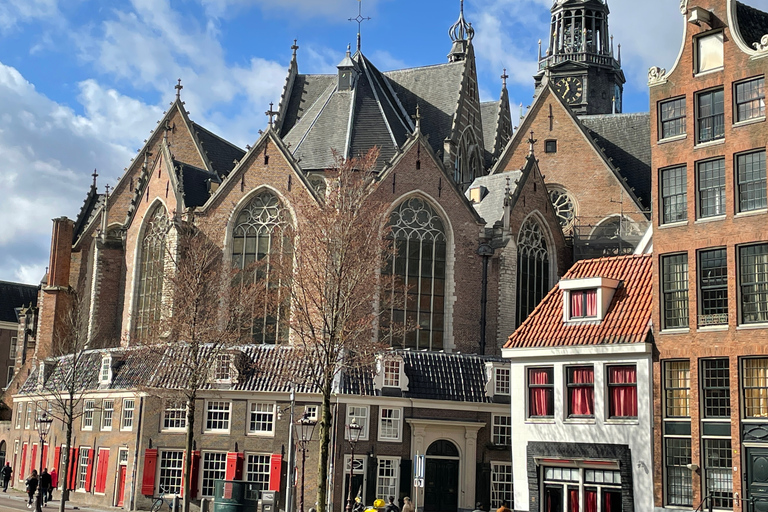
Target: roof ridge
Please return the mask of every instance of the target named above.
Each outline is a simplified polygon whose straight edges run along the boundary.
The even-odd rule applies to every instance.
[[[210,135],[218,139],[222,142],[238,150],[245,152],[245,150],[221,136],[199,124],[191,120],[190,121],[195,128],[201,129],[206,132]]]

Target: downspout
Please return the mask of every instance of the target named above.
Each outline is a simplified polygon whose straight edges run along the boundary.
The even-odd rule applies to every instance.
[[[485,355],[486,347],[487,313],[487,299],[488,277],[488,266],[490,257],[493,255],[494,251],[492,247],[487,243],[483,243],[478,247],[477,254],[481,256],[483,260],[482,280],[481,284],[480,325],[480,355]]]
[[[140,443],[142,431],[143,405],[144,397],[140,397],[140,402],[138,418],[137,430],[134,456],[131,475],[131,486],[129,510],[136,510],[135,505],[135,497],[137,468],[138,458],[140,451]]]

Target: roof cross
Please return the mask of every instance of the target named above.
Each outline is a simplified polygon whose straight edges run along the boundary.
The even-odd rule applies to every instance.
[[[530,145],[530,155],[534,155],[534,145],[537,141],[534,137],[534,131],[530,131],[530,137],[527,141]]]
[[[420,132],[421,130],[421,121],[422,117],[420,113],[420,108],[419,104],[417,104],[416,109],[416,114],[411,117],[416,120],[416,124],[415,125],[416,131]]]
[[[91,175],[93,178],[93,185],[94,189],[96,187],[97,177],[99,176],[96,169],[94,169],[94,171],[92,175]]]
[[[294,39],[294,43],[291,47],[292,53],[293,51],[293,56],[295,59],[297,52],[297,51],[299,48],[299,46],[297,44],[297,39]]]
[[[501,77],[503,81],[503,87],[506,87],[507,85],[507,80],[509,77],[509,75],[507,73],[506,68],[503,69],[503,75],[502,73]]]
[[[278,115],[278,112],[274,111],[273,108],[273,102],[270,102],[270,109],[266,112],[265,113],[269,118],[269,126],[273,128],[274,122],[274,117]]]
[[[181,84],[181,80],[179,77],[177,85],[173,86],[176,90],[176,96],[177,100],[180,99],[180,94],[183,87]]]
[[[361,51],[361,26],[363,22],[371,20],[371,17],[364,17],[362,14],[362,0],[358,0],[359,8],[357,17],[347,19],[358,23],[357,44],[357,52]]]

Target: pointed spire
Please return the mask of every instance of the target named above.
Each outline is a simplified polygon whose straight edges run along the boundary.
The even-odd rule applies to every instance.
[[[507,73],[506,68],[503,69],[503,74],[501,75],[503,87],[505,90],[507,87],[507,80],[509,77],[509,75]]]
[[[471,25],[471,24],[466,21],[464,13],[464,0],[461,0],[460,7],[460,14],[458,20],[449,30],[449,34],[453,42],[462,41],[471,41],[474,36],[474,30]]]
[[[420,133],[421,131],[421,121],[422,117],[420,113],[420,106],[417,102],[416,110],[416,114],[412,117],[416,120],[414,133]]]
[[[96,169],[94,169],[94,171],[91,176],[92,176],[93,180],[92,185],[93,188],[96,188],[97,184],[97,178],[99,175]]]
[[[179,78],[178,81],[177,85],[174,87],[176,90],[176,99],[179,100],[181,91],[183,89],[183,85],[181,85],[181,78]]]
[[[534,145],[537,141],[538,140],[534,138],[534,131],[530,131],[530,137],[527,142],[529,143],[529,155],[532,156],[534,155]]]
[[[361,26],[364,21],[369,21],[372,19],[369,17],[364,17],[362,14],[362,0],[358,0],[359,9],[358,10],[358,14],[356,17],[347,19],[358,23],[357,42],[357,52],[361,52]]]
[[[292,59],[295,60],[296,60],[297,56],[297,51],[299,48],[299,46],[297,44],[297,39],[294,39],[294,43],[291,47],[292,53]]]
[[[279,113],[273,110],[274,103],[270,101],[270,109],[266,112],[265,113],[269,118],[269,125],[271,129],[274,125],[274,117]]]

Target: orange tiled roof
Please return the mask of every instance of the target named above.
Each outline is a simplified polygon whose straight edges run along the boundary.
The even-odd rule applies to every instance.
[[[554,287],[517,330],[510,337],[504,348],[519,348],[638,343],[646,342],[652,311],[652,255],[612,257],[578,261],[562,279],[572,279],[601,277],[622,281],[602,322],[591,325],[566,325],[563,321],[563,294],[558,285]]]

